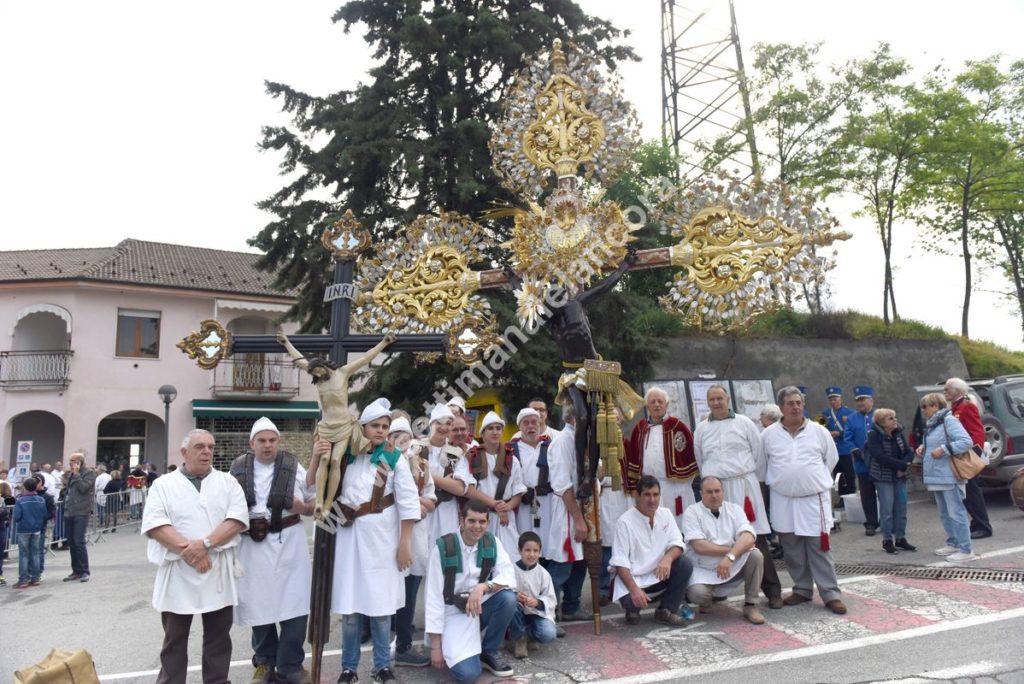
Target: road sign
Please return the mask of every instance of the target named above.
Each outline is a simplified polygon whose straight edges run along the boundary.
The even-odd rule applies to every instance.
[[[33,445],[33,441],[18,441],[17,446],[17,463],[29,463],[32,461]]]

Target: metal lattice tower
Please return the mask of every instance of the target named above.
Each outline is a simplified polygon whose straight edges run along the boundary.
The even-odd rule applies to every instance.
[[[696,12],[692,7],[696,2],[684,3],[673,0],[662,0],[662,135],[682,160],[682,177],[694,178],[716,161],[727,166],[737,166],[755,176],[760,170],[739,37],[733,0],[703,0],[704,9]],[[719,147],[713,152],[707,147],[716,141]]]

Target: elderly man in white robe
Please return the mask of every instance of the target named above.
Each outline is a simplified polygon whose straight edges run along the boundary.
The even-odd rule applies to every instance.
[[[175,471],[156,480],[148,495],[141,524],[141,533],[148,537],[147,558],[157,566],[152,605],[160,614],[165,636],[160,654],[161,668],[157,680],[158,684],[181,684],[185,683],[188,664],[188,638],[193,616],[201,614],[203,623],[202,676],[206,684],[227,684],[231,657],[230,632],[233,608],[238,602],[236,577],[241,571],[235,560],[240,533],[248,528],[249,515],[243,490],[231,475],[212,469],[214,437],[205,430],[191,430],[181,445],[183,465]]]
[[[551,521],[551,506],[550,449],[552,442],[550,438],[543,435],[541,416],[534,408],[526,407],[517,414],[517,425],[520,429],[520,437],[514,437],[510,443],[522,469],[524,485],[527,489],[516,512],[517,527],[519,532],[534,531],[545,541]]]
[[[446,580],[441,551],[445,540],[440,540],[432,546],[427,568],[425,600],[425,628],[430,641],[432,666],[439,669],[447,665],[453,677],[461,684],[475,682],[484,668],[498,676],[511,676],[514,672],[500,652],[503,639],[517,609],[515,568],[503,544],[489,530],[489,509],[483,501],[472,499],[466,503],[460,532],[454,535],[458,556],[445,560],[454,571],[451,597],[445,597]],[[485,534],[491,547],[491,568],[486,576],[481,576],[486,550],[481,550]]]
[[[362,433],[370,443],[373,452],[366,454],[347,454],[348,464],[343,477],[339,499],[332,508],[331,514],[341,524],[337,530],[331,612],[342,615],[342,671],[337,682],[346,684],[357,681],[357,669],[360,656],[361,616],[367,616],[371,628],[374,682],[395,681],[390,665],[390,619],[405,603],[404,572],[411,568],[413,526],[420,517],[420,502],[417,488],[407,461],[398,450],[387,448],[387,437],[391,422],[389,400],[380,398],[368,405],[359,417]]]
[[[593,615],[581,607],[582,590],[587,574],[587,567],[584,559],[582,543],[587,537],[587,524],[575,494],[579,486],[575,444],[575,412],[570,403],[563,407],[563,415],[566,425],[553,442],[548,454],[553,494],[551,498],[551,523],[541,553],[548,561],[547,569],[552,579],[557,600],[560,604],[561,621],[592,620]],[[557,633],[562,637],[565,631],[558,627]],[[609,537],[614,528],[607,528]]]
[[[704,475],[701,484],[701,501],[684,512],[683,536],[687,546],[686,555],[694,566],[687,592],[689,600],[706,613],[714,600],[723,600],[738,583],[743,583],[745,601],[742,615],[753,624],[764,624],[765,619],[756,606],[765,557],[755,546],[755,533],[742,508],[735,504],[724,500],[723,483],[716,476]]]
[[[518,545],[519,533],[515,511],[527,489],[523,480],[522,469],[510,445],[502,444],[502,439],[505,423],[495,412],[491,411],[485,415],[481,425],[481,445],[470,448],[464,459],[460,460],[456,470],[456,478],[471,483],[468,490],[468,497],[483,502],[492,512],[490,516],[490,530],[501,542],[513,563],[519,560]]]
[[[249,509],[249,531],[242,536],[237,553],[245,572],[238,582],[239,602],[234,614],[235,625],[252,627],[253,683],[278,682],[285,684],[298,684],[309,681],[308,672],[303,670],[305,636],[310,605],[311,567],[307,539],[300,516],[310,516],[314,513],[316,495],[315,482],[307,483],[307,473],[296,457],[280,447],[280,431],[270,419],[261,416],[250,429],[250,449],[233,461],[230,471],[242,487]],[[318,449],[321,455],[329,453],[330,445],[326,442]]]
[[[826,608],[837,614],[845,614],[847,609],[842,601],[830,548],[830,531],[833,525],[830,490],[832,485],[832,472],[838,461],[838,453],[834,440],[826,428],[804,417],[804,395],[796,386],[786,386],[778,392],[778,401],[783,413],[781,421],[766,428],[761,435],[766,462],[764,479],[771,491],[771,525],[780,538],[788,571],[794,582],[793,592],[782,600],[785,605],[791,606],[811,601],[815,583]]]
[[[772,533],[757,474],[763,467],[764,456],[758,427],[748,418],[731,410],[729,394],[723,385],[713,384],[707,390],[707,400],[710,411],[709,415],[697,425],[694,435],[695,457],[702,476],[715,476],[721,482],[725,501],[739,506],[755,532],[757,548],[764,557],[771,558],[766,536]],[[761,588],[768,599],[770,609],[783,608],[781,583],[773,563],[764,566]]]

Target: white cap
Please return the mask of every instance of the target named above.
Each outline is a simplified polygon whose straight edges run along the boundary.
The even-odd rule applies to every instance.
[[[447,402],[447,406],[458,406],[464,413],[466,408],[465,400],[461,396],[455,395]]]
[[[383,416],[390,416],[390,411],[391,405],[388,399],[382,397],[373,401],[372,403],[365,407],[360,415],[359,421],[361,425],[365,425]]]
[[[537,417],[539,421],[540,417],[539,412],[535,409],[528,407],[521,409],[517,416],[516,420],[517,426],[525,417],[532,416]]]
[[[505,425],[505,423],[499,415],[493,411],[489,411],[484,417],[480,428],[481,432],[486,429],[489,425],[496,424]]]
[[[257,433],[264,431],[271,431],[280,436],[280,431],[272,421],[266,417],[260,417],[253,425],[250,431],[250,442],[254,438]]]
[[[429,419],[430,423],[447,419],[454,420],[454,415],[447,405],[437,404],[431,411]]]
[[[413,433],[408,419],[403,416],[400,416],[392,421],[389,431],[389,435],[398,432],[404,432],[412,435]]]

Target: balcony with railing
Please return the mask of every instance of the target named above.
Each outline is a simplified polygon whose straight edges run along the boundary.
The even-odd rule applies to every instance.
[[[0,386],[5,390],[66,390],[70,384],[69,374],[72,350],[25,350],[21,351],[0,351]]]
[[[300,370],[295,368],[290,358],[284,358],[280,355],[256,353],[236,355],[220,362],[214,371],[213,397],[220,398],[256,399],[277,400],[290,398],[299,395]]]

